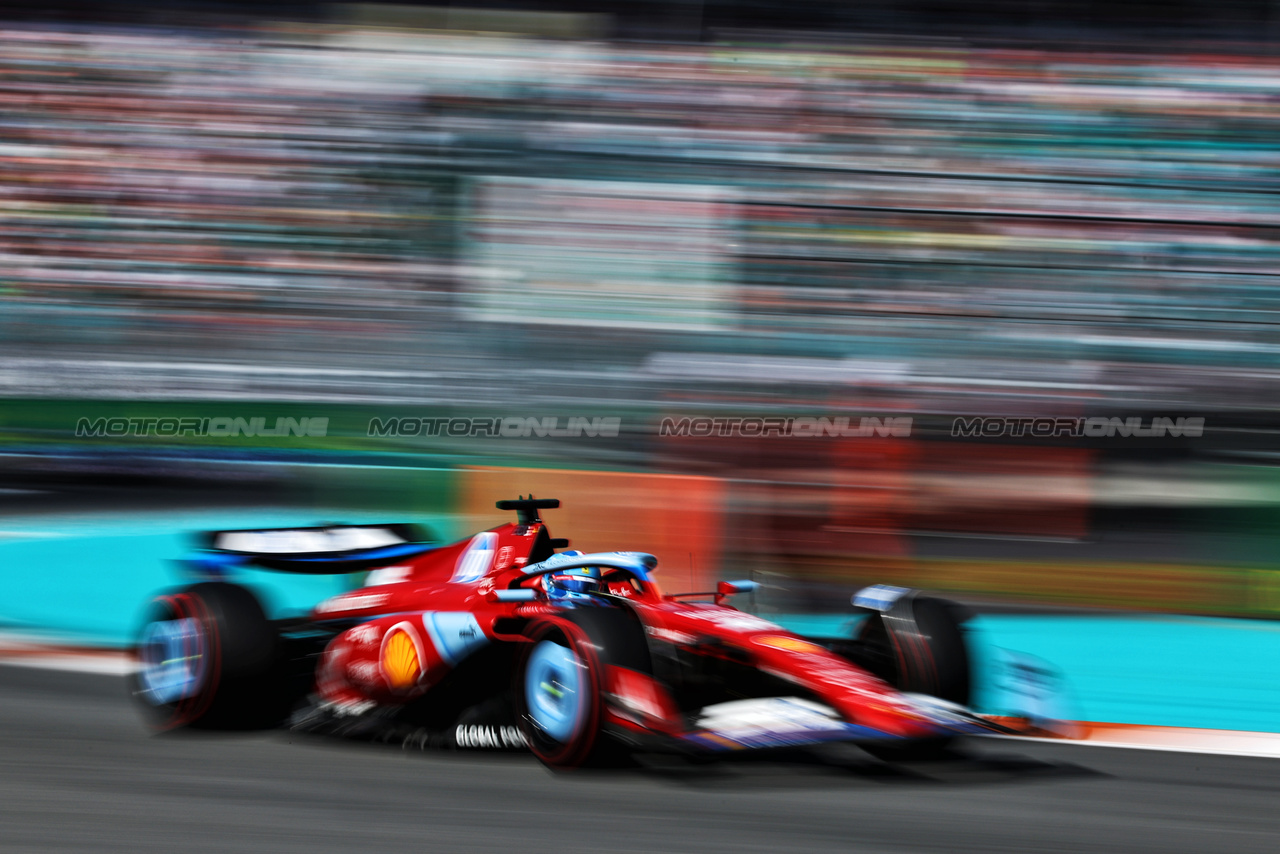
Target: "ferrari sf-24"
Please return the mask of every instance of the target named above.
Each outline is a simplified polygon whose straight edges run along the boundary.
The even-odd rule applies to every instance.
[[[139,634],[133,692],[154,729],[307,726],[400,728],[439,746],[527,749],[552,769],[622,763],[640,753],[670,752],[700,755],[841,741],[854,743],[883,758],[937,750],[965,734],[1009,732],[1007,725],[969,710],[972,674],[961,606],[917,591],[875,585],[854,597],[859,627],[844,638],[807,638],[726,604],[731,597],[755,588],[753,581],[720,582],[713,591],[665,596],[654,580],[659,561],[650,554],[625,551],[582,554],[550,534],[538,511],[560,506],[556,499],[498,501],[497,508],[518,513],[518,519],[446,547],[434,545],[413,525],[356,525],[210,532],[187,562],[195,582],[153,599]],[[249,570],[308,575],[361,574],[362,586],[323,599],[301,616],[278,616],[242,579]]]

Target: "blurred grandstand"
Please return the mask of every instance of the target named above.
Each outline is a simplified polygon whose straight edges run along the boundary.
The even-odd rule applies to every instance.
[[[68,425],[50,421],[48,401],[264,401],[469,411],[623,412],[630,427],[612,443],[503,446],[516,460],[698,472],[742,480],[733,512],[745,554],[823,569],[830,556],[860,549],[883,565],[922,552],[987,559],[963,538],[1001,536],[1000,555],[1024,559],[1109,531],[1125,531],[1090,559],[1214,560],[1269,566],[1269,530],[1280,502],[1271,472],[1280,384],[1280,170],[1280,63],[1267,42],[1275,12],[1270,4],[1185,5],[1153,25],[1144,4],[1108,4],[1084,21],[1061,4],[1017,4],[1024,16],[1010,21],[999,4],[945,6],[944,19],[888,4],[815,4],[796,4],[784,24],[780,4],[573,5],[506,9],[277,5],[249,20],[236,4],[130,5],[126,13],[85,3],[14,11],[0,34],[0,138],[5,216],[0,235],[0,393],[11,403],[1,424],[10,472],[29,478],[86,464],[83,447],[66,463]],[[668,412],[912,415],[918,427],[909,453],[876,445],[660,441],[651,423]],[[946,428],[952,415],[1140,416],[1205,417],[1210,428],[1198,443],[952,442]],[[422,440],[393,448],[457,459],[497,450]],[[1219,532],[1189,549],[1174,512]]]

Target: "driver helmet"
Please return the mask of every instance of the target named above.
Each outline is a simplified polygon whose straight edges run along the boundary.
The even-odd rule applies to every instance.
[[[600,589],[601,571],[596,567],[576,567],[552,571],[544,576],[546,590],[551,598],[584,597]],[[569,557],[577,557],[583,553],[575,550],[568,550],[559,554]]]

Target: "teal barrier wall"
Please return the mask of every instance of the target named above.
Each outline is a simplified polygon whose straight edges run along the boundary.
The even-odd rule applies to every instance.
[[[268,510],[216,513],[108,514],[39,517],[16,527],[12,521],[0,525],[0,628],[49,635],[70,643],[120,647],[129,646],[140,622],[146,602],[158,591],[191,581],[175,561],[191,550],[190,531],[314,525],[337,521],[356,523],[420,522],[446,542],[454,539],[458,525],[449,515],[393,516],[381,511]],[[302,576],[262,572],[248,580],[273,615],[301,614],[317,601],[351,587],[348,576]]]
[[[1059,700],[1059,715],[1070,720],[1255,731],[1280,732],[1280,622],[1166,615],[1031,616],[991,614],[974,618],[970,627],[979,678],[974,705],[990,713],[1007,712],[1004,661],[1011,652],[1047,663],[1061,676],[1064,689]],[[792,630],[817,636],[838,635],[851,624],[848,616],[766,615]]]

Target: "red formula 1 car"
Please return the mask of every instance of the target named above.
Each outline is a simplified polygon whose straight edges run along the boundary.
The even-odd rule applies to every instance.
[[[848,740],[881,754],[936,746],[964,733],[1002,730],[1002,726],[969,712],[970,664],[959,608],[947,601],[895,588],[868,588],[858,600],[867,616],[850,639],[809,639],[722,603],[753,584],[722,581],[714,593],[664,596],[653,580],[657,559],[639,552],[580,554],[550,535],[538,511],[559,506],[558,500],[519,499],[496,505],[519,514],[518,520],[446,547],[431,547],[408,526],[349,526],[271,531],[230,531],[215,533],[195,561],[205,579],[154,601],[139,641],[134,693],[157,728],[278,726],[399,727],[441,746],[527,748],[554,769],[613,762],[639,751],[711,752]],[[309,576],[371,570],[362,587],[324,599],[302,618],[281,617],[241,579],[246,571],[263,569]]]

